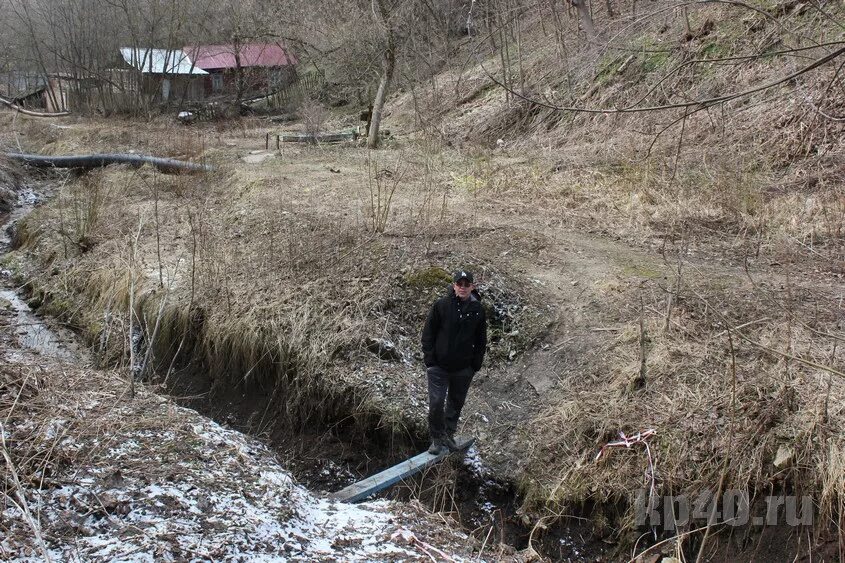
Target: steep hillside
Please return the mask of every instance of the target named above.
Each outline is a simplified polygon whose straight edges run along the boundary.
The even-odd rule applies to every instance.
[[[520,48],[510,47],[511,62],[489,54],[496,43],[486,36],[465,39],[463,65],[396,97],[390,117],[400,130],[422,128],[477,154],[481,183],[499,190],[516,189],[569,211],[568,221],[634,236],[664,236],[673,238],[759,236],[766,240],[782,235],[825,247],[832,259],[842,261],[842,208],[845,95],[841,74],[844,10],[838,2],[698,2],[685,6],[616,2],[614,19],[594,5],[596,36],[591,42],[578,32],[577,18],[562,16],[560,32],[545,7],[524,11],[519,30]],[[525,156],[531,154],[530,176],[498,174],[483,163],[490,154]],[[479,143],[490,150],[472,149]]]

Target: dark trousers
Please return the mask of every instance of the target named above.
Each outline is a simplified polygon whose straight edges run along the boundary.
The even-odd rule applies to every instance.
[[[474,373],[472,368],[449,372],[439,367],[435,366],[427,368],[429,407],[429,413],[428,418],[431,440],[439,439],[447,435],[453,435],[456,431],[458,422]]]

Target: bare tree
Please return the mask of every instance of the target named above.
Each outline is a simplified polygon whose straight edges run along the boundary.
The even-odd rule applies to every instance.
[[[576,9],[583,29],[589,39],[593,39],[596,35],[595,27],[588,2],[588,0],[571,0],[571,3]]]
[[[368,146],[375,147],[379,145],[385,104],[398,83],[412,88],[429,80],[433,90],[437,88],[434,79],[457,49],[451,39],[467,34],[467,14],[471,0],[339,0],[327,11],[325,3],[291,0],[278,14],[275,33],[284,40],[302,47],[309,64],[320,68],[334,88],[330,95],[345,98],[347,92],[353,93],[360,105],[372,108],[368,131]]]
[[[132,47],[144,51],[151,48],[159,48],[176,52],[190,39],[203,35],[211,12],[209,6],[220,4],[222,0],[201,3],[179,0],[164,2],[153,0],[6,0],[4,14],[10,39],[18,44],[15,66],[19,69],[32,69],[46,76],[59,75],[61,79],[49,84],[57,84],[59,89],[70,89],[76,102],[94,108],[107,109],[121,104],[131,111],[147,111],[157,96],[157,88],[148,89],[146,97],[135,81],[127,81],[119,51],[119,47]],[[49,90],[47,94],[60,99],[67,92]],[[161,80],[169,78],[166,68]]]
[[[375,26],[382,37],[383,44],[382,65],[382,72],[377,92],[374,100],[367,144],[369,148],[376,148],[379,144],[379,133],[384,106],[394,74],[396,65],[396,32],[393,27],[396,5],[389,0],[373,0],[373,14]]]

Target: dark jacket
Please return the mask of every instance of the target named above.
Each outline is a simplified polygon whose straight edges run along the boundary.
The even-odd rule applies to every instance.
[[[470,300],[461,303],[450,285],[447,295],[436,301],[429,312],[422,335],[422,348],[424,356],[424,362],[427,367],[438,366],[448,371],[455,371],[470,367],[476,372],[481,368],[487,345],[485,312],[480,301],[480,295],[474,291]]]

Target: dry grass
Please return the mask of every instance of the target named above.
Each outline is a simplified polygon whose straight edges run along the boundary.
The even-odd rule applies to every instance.
[[[837,330],[839,313],[826,305],[836,295],[807,287],[792,287],[791,299],[773,303],[771,288],[733,287],[718,288],[707,272],[693,268],[686,273],[667,330],[665,289],[649,283],[645,292],[646,382],[633,386],[640,373],[639,329],[634,321],[618,326],[617,337],[598,353],[609,358],[607,370],[581,374],[566,381],[567,395],[535,421],[537,428],[524,438],[534,444],[533,468],[525,473],[539,477],[524,486],[534,497],[526,500],[563,514],[589,502],[612,507],[629,507],[619,526],[604,532],[623,537],[632,530],[635,498],[651,485],[645,449],[613,450],[597,462],[594,455],[604,444],[617,439],[619,430],[631,435],[652,427],[658,432],[650,442],[656,471],[654,483],[658,494],[696,496],[702,491],[717,491],[725,463],[728,470],[724,488],[745,491],[754,499],[773,489],[812,495],[817,506],[816,534],[823,536],[841,527],[843,482],[835,477],[845,439],[845,409],[845,377],[837,368],[844,358]],[[780,446],[794,452],[786,466],[774,467],[773,461]],[[816,311],[812,321],[803,314],[810,309]]]
[[[658,136],[679,114],[596,117],[541,110],[505,100],[477,67],[443,76],[437,92],[415,91],[394,100],[394,121],[425,129],[379,154],[382,164],[373,168],[356,148],[283,147],[278,157],[259,168],[245,166],[236,159],[263,136],[248,130],[183,133],[157,122],[137,133],[100,123],[75,131],[29,131],[49,152],[115,144],[152,149],[159,143],[170,156],[205,154],[219,169],[209,179],[161,178],[150,171],[109,170],[103,176],[101,220],[85,231],[94,244],[63,256],[57,235],[61,205],[70,213],[71,196],[36,212],[26,226],[24,241],[42,263],[33,273],[56,307],[96,339],[109,363],[127,358],[127,238],[143,216],[138,315],[148,335],[159,324],[152,362],[166,374],[173,365],[208,371],[219,383],[263,385],[292,419],[335,419],[351,412],[363,412],[362,424],[380,424],[420,436],[421,412],[394,408],[420,398],[413,365],[381,362],[365,349],[366,337],[386,338],[413,353],[424,308],[439,290],[395,283],[434,266],[452,266],[472,259],[502,285],[493,297],[507,296],[530,310],[505,331],[491,354],[499,375],[519,374],[519,366],[505,362],[511,346],[521,353],[539,342],[563,349],[558,387],[521,421],[519,443],[528,444],[528,466],[518,469],[528,507],[558,512],[596,502],[611,507],[603,530],[618,537],[630,533],[633,515],[612,515],[617,502],[630,503],[644,482],[645,459],[641,450],[615,451],[597,464],[594,453],[618,434],[653,427],[658,490],[664,494],[717,489],[725,461],[728,487],[758,493],[770,487],[805,490],[816,499],[820,521],[842,529],[843,380],[809,364],[841,366],[841,299],[835,287],[845,265],[845,204],[842,123],[823,119],[813,107],[835,70],[827,67],[789,87],[692,116]],[[619,42],[638,51],[625,73],[615,72],[626,58],[612,51],[588,52],[572,77],[577,98],[597,86],[583,104],[605,107],[623,105],[656,84],[662,73],[687,56],[725,56],[758,48],[777,25],[764,19],[740,25],[727,7],[694,12],[693,26],[714,20],[713,34],[656,56],[642,40],[647,29],[634,29]],[[603,238],[585,258],[565,253],[584,229],[622,239],[665,255],[665,269],[634,265],[618,279],[570,279],[582,258],[610,270]],[[695,96],[742,88],[793,69],[791,61],[779,58],[678,74],[664,86]],[[564,104],[569,94],[554,78],[548,46],[537,39],[524,68],[539,84],[536,91]],[[367,186],[389,185],[401,162],[409,169],[386,205],[373,205]],[[678,256],[696,263],[685,270],[680,293],[667,304],[675,280],[662,278]],[[647,348],[645,385],[640,387],[639,298],[643,297]],[[790,466],[775,470],[771,462],[780,445],[795,451]],[[839,91],[826,101],[838,116],[844,112]],[[764,282],[753,286],[742,278],[744,264]],[[784,22],[828,33],[800,18]],[[673,19],[665,34],[674,39],[682,32]],[[563,347],[571,337],[584,342],[582,349]],[[600,339],[590,330],[602,322],[608,330]],[[588,320],[563,318],[574,309]]]
[[[386,235],[372,237],[360,211],[358,226],[335,207],[325,217],[316,208],[321,189],[302,195],[259,177],[243,183],[244,170],[236,167],[210,182],[158,177],[150,171],[109,170],[105,172],[101,219],[89,233],[94,243],[88,250],[73,249],[65,261],[57,229],[62,205],[69,216],[74,204],[70,192],[35,212],[27,222],[29,252],[44,259],[35,283],[51,295],[45,301],[88,332],[110,363],[126,364],[128,356],[127,315],[129,288],[126,252],[139,214],[145,215],[139,271],[138,316],[147,336],[160,324],[150,362],[166,375],[172,365],[209,373],[221,388],[245,383],[265,388],[282,418],[299,424],[335,421],[357,412],[359,424],[420,436],[419,413],[396,412],[410,400],[401,390],[413,370],[375,364],[363,345],[364,336],[387,337],[413,351],[423,305],[433,294],[418,295],[419,302],[390,304],[388,296],[396,290],[385,275],[396,263],[413,271],[430,262],[425,247],[444,239],[426,236],[410,245],[394,234],[415,232],[401,211]],[[641,451],[614,452],[598,465],[592,461],[597,449],[621,429],[629,432],[648,427],[658,428],[655,450],[661,492],[715,489],[728,445],[725,429],[731,414],[725,346],[724,325],[689,293],[673,314],[671,331],[662,333],[665,293],[656,285],[645,325],[650,338],[646,387],[632,392],[629,385],[639,369],[636,312],[620,311],[618,339],[589,353],[606,359],[604,372],[581,374],[566,382],[566,393],[550,398],[553,405],[524,426],[532,435],[521,439],[536,446],[523,473],[527,507],[569,512],[574,504],[631,500],[643,483],[645,460]],[[827,456],[813,445],[824,428],[840,443],[841,414],[837,410],[824,425],[818,417],[818,396],[828,380],[793,366],[790,378],[771,377],[785,368],[768,355],[740,346],[737,432],[728,485],[755,491],[772,479],[771,460],[780,443],[796,444],[796,464],[780,478],[814,491],[830,518],[838,518],[841,486],[827,470]],[[451,173],[454,190],[469,194],[481,210],[496,198],[508,206],[517,198],[522,179],[553,197],[552,184],[530,169],[501,166],[494,157],[471,160]],[[721,309],[735,309],[731,320],[736,325],[768,315],[763,306],[746,307],[746,295],[722,295],[714,279],[698,287]],[[782,350],[784,340],[783,317],[748,329],[756,340]],[[809,334],[798,331],[792,345],[804,356],[828,363],[821,347],[804,354]],[[607,518],[605,532],[624,536],[632,517]],[[542,248],[545,243],[508,234],[508,245]],[[159,286],[159,263],[155,247],[157,229],[162,242],[164,288]],[[153,182],[159,182],[159,228],[154,217]],[[455,250],[443,245],[437,263],[454,260]],[[409,190],[399,198],[397,210],[412,208]],[[831,404],[841,401],[843,388],[834,380]],[[460,184],[471,175],[479,180],[477,189]],[[595,188],[597,196],[609,198],[610,189]],[[395,368],[405,371],[396,381],[390,379]],[[387,391],[372,385],[390,380]]]
[[[682,111],[603,115],[563,112],[510,99],[486,75],[502,78],[501,63],[496,57],[482,61],[470,55],[464,67],[441,74],[437,89],[419,88],[398,98],[396,105],[404,114],[419,113],[419,120],[448,138],[470,141],[489,147],[484,160],[506,157],[529,158],[533,163],[533,177],[488,168],[468,179],[500,196],[514,190],[518,201],[529,191],[533,202],[561,211],[561,219],[578,227],[598,228],[627,238],[674,237],[682,232],[723,243],[746,233],[757,233],[759,244],[822,258],[827,269],[840,271],[845,260],[843,169],[843,122],[822,115],[842,115],[845,104],[841,84],[833,83],[838,72],[837,64],[827,65],[789,85],[683,117]],[[685,99],[706,98],[716,93],[741,90],[794,71],[806,60],[788,56],[681,66],[690,59],[714,59],[759,52],[770,40],[780,49],[811,46],[836,35],[842,11],[834,8],[832,21],[815,10],[778,11],[769,3],[759,3],[760,12],[749,11],[737,6],[707,6],[688,9],[692,28],[709,31],[685,41],[685,21],[678,10],[629,22],[631,6],[620,6],[622,22],[596,10],[597,26],[611,42],[606,46],[556,45],[552,15],[535,10],[526,15],[519,74],[527,85],[525,95],[551,104],[596,107],[624,107],[652,91],[644,105],[664,104],[667,93],[683,92]]]
[[[20,177],[20,170],[16,165],[4,157],[0,157],[0,213],[8,213],[11,209],[15,199],[13,190],[18,184]]]
[[[34,211],[21,232],[22,249],[40,260],[32,284],[45,294],[46,307],[85,330],[107,363],[127,366],[129,287],[127,250],[141,216],[141,259],[135,271],[138,324],[146,338],[153,340],[148,364],[165,377],[177,368],[207,373],[221,390],[241,385],[263,387],[284,424],[332,423],[352,415],[357,424],[399,435],[424,436],[421,413],[408,405],[419,395],[414,367],[382,363],[365,349],[367,337],[386,338],[412,353],[426,305],[440,292],[436,285],[417,288],[407,281],[432,264],[457,264],[467,259],[462,244],[475,249],[471,257],[489,270],[488,296],[516,304],[516,317],[501,327],[490,360],[507,371],[509,351],[530,348],[547,325],[530,320],[543,296],[513,290],[521,284],[504,275],[503,251],[532,260],[555,240],[542,233],[486,227],[521,221],[527,209],[543,208],[542,217],[575,217],[574,222],[645,233],[676,233],[678,248],[668,238],[667,257],[715,228],[741,254],[762,245],[762,257],[786,235],[804,236],[809,218],[822,230],[819,213],[786,205],[770,211],[759,186],[769,178],[766,171],[697,169],[689,162],[676,173],[647,166],[556,168],[553,160],[479,150],[465,154],[444,153],[436,143],[406,157],[409,183],[398,186],[384,234],[373,235],[364,194],[368,168],[349,150],[291,149],[291,167],[273,161],[259,169],[242,166],[221,146],[211,150],[222,169],[210,178],[166,177],[149,170],[110,169],[101,174],[98,191],[71,183],[48,205]],[[616,452],[596,465],[595,451],[622,430],[659,429],[655,445],[660,491],[696,491],[717,486],[722,463],[730,450],[729,487],[756,491],[773,480],[814,491],[826,518],[838,518],[841,487],[828,471],[829,456],[813,444],[827,431],[835,454],[840,443],[841,412],[832,408],[826,422],[820,418],[818,400],[828,378],[738,341],[737,410],[732,411],[725,329],[764,317],[770,320],[744,329],[751,339],[780,351],[788,339],[794,354],[830,366],[830,351],[801,326],[786,326],[792,317],[832,332],[830,294],[795,301],[788,312],[770,313],[766,299],[783,295],[769,288],[758,293],[734,279],[723,280],[709,272],[689,274],[665,332],[666,284],[658,277],[647,286],[645,325],[649,340],[645,388],[631,390],[639,368],[638,308],[632,304],[638,293],[610,281],[596,286],[596,300],[618,306],[618,337],[587,353],[598,357],[587,372],[565,381],[565,392],[548,398],[549,407],[531,416],[524,441],[532,446],[528,466],[521,470],[527,506],[560,511],[581,503],[630,501],[643,483],[644,459],[640,451]],[[61,221],[92,205],[99,208],[86,232],[91,246],[62,248]],[[771,472],[772,455],[785,442],[795,448],[795,463],[785,475]],[[843,398],[843,388],[836,379],[831,386],[831,406]],[[632,522],[629,513],[614,530],[621,536]],[[766,216],[763,245],[755,224]],[[729,446],[727,430],[733,418],[736,440]],[[723,182],[703,193],[696,188],[704,182]],[[816,309],[823,315],[811,320],[803,312]],[[404,282],[398,288],[392,276],[398,269]],[[712,311],[729,311],[729,324]],[[707,306],[692,290],[708,297]],[[340,167],[340,177],[325,167]]]
[[[129,338],[130,293],[135,286],[133,324],[141,339],[143,370],[167,378],[176,369],[205,374],[219,390],[242,388],[262,389],[270,397],[279,421],[298,426],[341,420],[352,414],[363,427],[419,437],[418,420],[405,417],[406,399],[394,400],[417,375],[404,364],[385,380],[386,389],[371,388],[371,367],[381,363],[366,346],[375,338],[396,342],[406,361],[417,348],[416,332],[431,301],[442,292],[442,280],[423,287],[401,288],[404,306],[396,310],[397,280],[431,264],[428,256],[449,216],[440,181],[443,176],[432,150],[403,163],[403,152],[376,166],[341,166],[345,174],[365,178],[368,171],[394,188],[396,201],[383,200],[376,209],[377,223],[371,222],[373,210],[361,201],[364,187],[334,191],[348,206],[322,203],[325,188],[315,188],[308,178],[277,177],[274,164],[258,170],[231,162],[230,155],[216,147],[219,171],[210,177],[163,176],[145,167],[139,170],[117,167],[69,181],[50,204],[35,210],[17,232],[18,255],[37,256],[38,268],[22,271],[45,310],[80,328],[97,350],[104,365],[128,367],[133,348]],[[515,326],[524,315],[516,315],[498,347],[506,356],[514,342],[528,342],[535,333],[526,326],[520,335]],[[490,294],[508,299],[507,282],[500,278]],[[139,232],[140,259],[130,262],[129,253]],[[407,184],[389,178],[402,172],[409,168]],[[300,166],[314,173],[314,164],[304,159]],[[319,167],[319,173],[334,180],[334,173]],[[349,373],[349,363],[368,366]],[[327,153],[314,147],[309,158]],[[374,223],[386,234],[372,234]]]
[[[60,487],[69,469],[87,466],[96,468],[99,462],[103,464],[102,453],[121,444],[120,433],[131,427],[152,428],[153,417],[156,425],[168,425],[160,416],[118,417],[112,416],[127,397],[128,385],[115,375],[102,381],[103,385],[96,391],[92,391],[90,374],[71,368],[50,372],[19,363],[7,363],[0,367],[0,429],[5,470],[2,501],[5,508],[12,505],[24,518],[37,541],[31,542],[26,538],[14,537],[22,531],[10,521],[4,521],[4,535],[24,545],[32,543],[40,557],[48,558],[46,539],[56,541],[55,530],[43,530],[38,496],[42,490]],[[95,448],[68,447],[68,436],[76,437],[101,436]],[[148,405],[159,403],[156,397],[148,394],[144,399]],[[106,514],[102,505],[89,506],[92,512]],[[79,412],[86,412],[88,416],[80,417]],[[156,468],[148,468],[154,475]],[[27,498],[32,493],[37,498]],[[127,466],[124,471],[133,471]],[[147,465],[142,459],[139,464]]]

